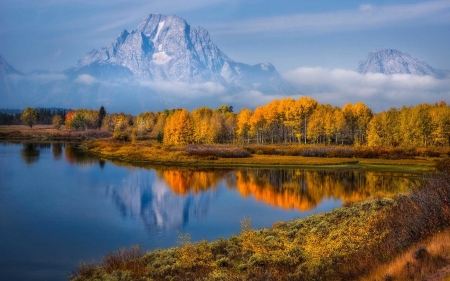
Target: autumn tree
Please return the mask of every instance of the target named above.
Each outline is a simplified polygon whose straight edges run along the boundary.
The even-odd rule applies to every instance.
[[[191,118],[189,114],[186,109],[185,109],[175,111],[173,115],[167,118],[166,123],[164,127],[164,138],[163,142],[167,145],[184,145],[188,144],[192,142],[192,123]]]
[[[23,111],[23,112],[20,118],[24,125],[26,125],[30,127],[31,130],[32,126],[36,124],[38,117],[38,111],[32,108],[28,107]]]
[[[214,143],[216,136],[216,132],[214,127],[212,123],[213,121],[213,110],[209,108],[205,107],[200,108],[196,109],[191,114],[193,126],[193,132],[192,137],[194,142],[201,144],[207,144]]]
[[[244,142],[245,142],[246,140],[248,145],[249,141],[250,121],[252,114],[251,110],[243,108],[237,115],[237,118],[236,123],[237,129],[236,133],[239,139]]]
[[[359,102],[354,105],[352,109],[353,111],[353,115],[356,123],[356,127],[357,133],[356,135],[358,144],[363,144],[365,143],[365,139],[367,126],[372,117],[372,113],[371,109],[367,107],[364,103],[360,102]]]
[[[290,142],[294,141],[295,135],[295,128],[298,128],[298,115],[295,109],[295,101],[290,98],[285,98],[280,101],[279,105],[278,112],[280,112],[280,118],[282,125],[282,137],[285,142]]]
[[[298,118],[299,118],[299,125],[303,127],[303,132],[304,142],[306,145],[307,139],[307,130],[309,117],[310,117],[318,105],[318,102],[311,98],[306,97],[302,97],[295,102],[295,106]]]
[[[61,116],[60,115],[56,115],[52,118],[52,122],[53,128],[54,128],[58,130],[60,129],[63,123],[63,120]]]
[[[249,122],[250,128],[249,132],[251,135],[256,136],[256,143],[260,144],[264,144],[265,140],[264,135],[264,131],[267,125],[266,121],[263,107],[257,107],[251,117]]]

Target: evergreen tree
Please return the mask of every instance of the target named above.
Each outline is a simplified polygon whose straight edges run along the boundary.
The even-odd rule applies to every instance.
[[[102,106],[101,105],[98,115],[98,120],[97,127],[99,130],[102,126],[104,117],[106,116],[106,111],[104,107]]]

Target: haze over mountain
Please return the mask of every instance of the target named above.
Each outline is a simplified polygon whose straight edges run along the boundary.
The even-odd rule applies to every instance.
[[[57,72],[38,70],[23,74],[0,57],[0,102],[2,108],[47,107],[74,108],[98,108],[103,105],[110,111],[123,111],[133,113],[183,107],[191,109],[201,106],[217,107],[224,103],[237,108],[258,106],[274,99],[289,96],[295,99],[305,94],[322,102],[340,106],[348,102],[364,101],[376,109],[392,106],[401,106],[407,102],[439,101],[450,92],[449,71],[438,70],[398,50],[384,49],[369,53],[367,60],[360,62],[357,72],[339,69],[312,68],[300,67],[281,76],[271,63],[250,65],[232,60],[211,41],[208,31],[200,27],[192,27],[182,18],[170,15],[151,14],[140,22],[136,29],[122,32],[108,47],[90,51],[71,68]],[[373,73],[384,75],[375,79]],[[406,75],[401,79],[393,74]],[[385,99],[395,100],[394,104]]]
[[[413,58],[409,54],[393,49],[381,49],[369,53],[366,60],[360,62],[357,71],[362,74],[369,73],[396,74],[409,74],[421,76],[431,76],[438,79],[449,78],[449,71],[434,69],[426,63]]]
[[[122,32],[111,45],[98,50],[94,49],[88,53],[72,68],[59,72],[34,71],[25,75],[17,71],[4,60],[0,61],[2,84],[1,98],[5,100],[4,107],[46,106],[71,107],[97,107],[101,105],[110,105],[116,110],[160,110],[167,107],[194,107],[191,103],[200,98],[204,101],[215,102],[217,106],[230,100],[229,96],[237,96],[254,91],[260,94],[273,94],[290,95],[298,93],[297,89],[284,80],[270,63],[251,65],[234,61],[225,54],[211,41],[208,31],[200,27],[196,28],[192,27],[182,18],[172,15],[151,14],[142,21],[135,30]],[[11,78],[7,82],[6,77]]]

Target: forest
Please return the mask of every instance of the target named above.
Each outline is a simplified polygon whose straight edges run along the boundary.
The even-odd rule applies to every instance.
[[[54,116],[58,115],[64,118],[65,115],[69,110],[58,108],[35,108],[37,114],[36,119],[36,124],[45,125],[52,124],[52,120]],[[21,117],[22,113],[18,110],[10,110],[4,109],[6,110],[0,110],[0,125],[17,125],[22,124]]]
[[[82,109],[69,111],[65,117],[66,129],[80,130],[101,128],[113,132],[116,139],[125,140],[155,139],[166,145],[209,144],[259,144],[290,143],[363,146],[376,147],[400,147],[405,148],[434,146],[447,148],[450,144],[450,108],[444,101],[434,104],[421,104],[414,106],[405,106],[375,113],[361,101],[355,104],[347,103],[342,108],[326,104],[321,104],[309,97],[302,97],[296,100],[289,98],[276,100],[252,110],[243,108],[238,114],[234,112],[232,106],[223,105],[215,110],[207,107],[196,108],[191,112],[185,109],[176,109],[153,112],[145,112],[135,116],[122,113],[104,114],[100,117],[99,111]]]

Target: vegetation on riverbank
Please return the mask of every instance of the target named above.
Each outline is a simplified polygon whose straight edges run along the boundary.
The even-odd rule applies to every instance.
[[[8,141],[17,140],[55,141],[60,140],[74,140],[78,141],[95,138],[95,139],[108,138],[112,136],[111,132],[103,130],[89,130],[81,131],[67,130],[64,125],[60,129],[56,129],[51,125],[36,125],[32,128],[21,125],[10,125],[6,126],[0,126],[0,140],[10,140]]]
[[[392,199],[381,198],[336,209],[328,213],[319,214],[289,222],[278,222],[269,229],[254,230],[250,228],[250,219],[243,218],[241,233],[228,239],[220,239],[216,241],[192,243],[188,234],[180,234],[180,246],[166,250],[159,250],[143,254],[137,247],[126,250],[120,250],[107,256],[100,263],[82,264],[70,278],[74,280],[244,280],[352,280],[358,278],[384,263],[391,261],[410,246],[450,226],[450,176],[448,170],[432,176],[408,194],[400,194]],[[418,261],[428,254],[431,250],[417,252]],[[394,280],[388,271],[380,280]],[[436,264],[443,260],[438,258]]]
[[[98,155],[105,158],[130,162],[136,164],[178,165],[201,166],[228,166],[232,167],[245,166],[285,167],[327,165],[356,168],[370,165],[390,165],[417,166],[414,169],[430,169],[434,166],[438,157],[427,157],[427,155],[445,156],[450,152],[447,148],[409,150],[404,154],[398,153],[399,149],[383,149],[377,154],[376,150],[365,148],[360,149],[336,146],[337,147],[293,145],[270,145],[263,149],[258,145],[247,146],[219,145],[198,146],[194,145],[184,146],[164,146],[156,142],[148,141],[123,142],[110,139],[95,140],[84,141],[83,146],[87,152]],[[351,153],[370,156],[375,158],[355,158]],[[329,153],[324,155],[322,151],[326,151]],[[402,169],[398,166],[394,169]],[[383,155],[388,157],[382,159]]]

